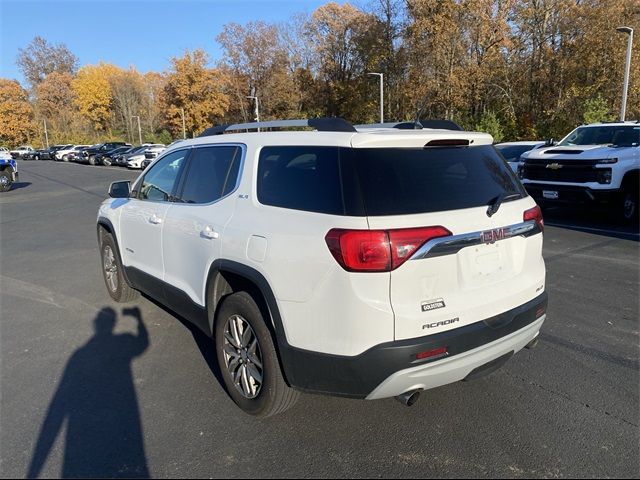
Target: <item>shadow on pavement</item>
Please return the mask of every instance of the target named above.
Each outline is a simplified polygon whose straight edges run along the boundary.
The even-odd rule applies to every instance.
[[[29,186],[33,183],[29,182],[14,182],[11,187],[10,191],[16,190],[28,187]]]
[[[637,225],[625,225],[614,213],[584,205],[586,206],[547,206],[543,207],[543,214],[546,225],[561,228],[589,233],[614,238],[640,241],[640,232]]]
[[[215,349],[214,340],[205,333],[190,321],[182,317],[177,313],[171,310],[153,298],[143,293],[143,296],[152,303],[182,323],[184,327],[188,329],[192,336],[199,350],[209,369],[225,392],[227,392],[226,385],[223,378],[218,362]]]
[[[28,479],[39,475],[58,436],[66,422],[66,435],[61,478],[117,477],[136,478],[149,477],[138,404],[131,368],[131,361],[145,352],[149,345],[148,333],[138,308],[123,309],[123,315],[132,315],[137,321],[137,334],[113,334],[118,318],[113,308],[104,307],[94,319],[95,334],[86,344],[77,350],[68,361],[61,380],[50,404],[38,438],[27,474]]]

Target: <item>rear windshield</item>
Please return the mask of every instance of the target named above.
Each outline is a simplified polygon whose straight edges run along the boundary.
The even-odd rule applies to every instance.
[[[293,209],[338,215],[361,216],[384,216],[436,212],[476,207],[486,205],[500,195],[518,194],[522,197],[526,196],[525,191],[508,166],[491,145],[472,147],[412,148],[343,148],[339,147],[289,146],[266,147],[261,150],[258,169],[257,189],[258,199],[263,204]]]

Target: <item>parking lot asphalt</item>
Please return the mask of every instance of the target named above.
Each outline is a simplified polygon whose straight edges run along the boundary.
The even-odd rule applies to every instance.
[[[144,297],[124,307],[110,301],[101,276],[95,225],[97,209],[111,181],[136,178],[137,173],[122,169],[40,161],[19,163],[20,183],[0,197],[0,476],[5,477],[43,476],[262,477],[640,477],[639,329],[640,253],[637,232],[618,227],[607,218],[548,210],[544,250],[550,306],[537,349],[522,351],[496,373],[476,381],[454,384],[426,392],[411,409],[391,399],[371,402],[307,395],[290,411],[262,421],[248,416],[235,407],[216,378],[215,358],[208,340],[172,314]],[[125,307],[139,307],[143,330]],[[104,332],[104,325],[116,320],[115,335]]]

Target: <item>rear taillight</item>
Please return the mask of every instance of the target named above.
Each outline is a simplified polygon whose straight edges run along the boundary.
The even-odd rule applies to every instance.
[[[541,210],[539,206],[536,206],[524,212],[523,216],[523,220],[526,221],[535,220],[541,231],[544,231],[544,222]]]
[[[396,269],[412,256],[421,246],[431,239],[451,235],[450,231],[440,226],[389,230],[358,230],[332,229],[326,235],[325,240],[333,256],[345,270],[357,272],[384,272]]]

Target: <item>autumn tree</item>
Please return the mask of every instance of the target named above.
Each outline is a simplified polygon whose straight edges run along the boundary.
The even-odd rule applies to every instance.
[[[229,107],[229,97],[224,91],[227,80],[220,70],[207,68],[208,58],[204,50],[196,50],[192,52],[188,51],[181,57],[175,57],[171,59],[172,66],[170,71],[167,75],[165,86],[162,93],[162,99],[167,125],[176,138],[182,134],[182,111],[184,115],[186,130],[189,136],[195,136],[205,129],[221,121]]]
[[[113,94],[110,79],[121,71],[119,68],[111,64],[103,63],[97,65],[88,65],[81,68],[72,83],[72,87],[76,97],[76,103],[81,114],[92,123],[94,128],[98,131],[107,131],[112,113],[112,106]]]
[[[253,116],[245,112],[253,111],[253,104],[249,104],[247,98],[252,88],[259,99],[261,119],[294,117],[299,109],[299,91],[296,86],[289,63],[288,52],[281,42],[277,26],[258,21],[243,26],[233,23],[225,25],[222,32],[217,38],[224,50],[224,57],[231,70],[231,94],[235,101],[246,105],[243,116]]]
[[[75,97],[72,87],[73,77],[68,73],[52,72],[41,82],[35,87],[35,112],[38,119],[46,119],[48,125],[49,137],[52,142],[63,141],[72,129],[76,112],[74,101]]]
[[[0,79],[0,144],[13,146],[29,141],[33,132],[34,126],[32,122],[32,108],[28,100],[28,95],[27,91],[23,89],[17,81],[5,79]]]
[[[377,89],[372,84],[371,77],[366,77],[366,72],[379,65],[378,56],[380,52],[381,24],[375,16],[366,13],[347,3],[342,5],[331,2],[314,11],[307,25],[307,34],[311,43],[315,46],[318,76],[322,84],[319,93],[327,114],[361,121],[374,120],[376,116],[370,113],[376,111]]]
[[[77,70],[78,64],[78,58],[63,44],[52,45],[40,36],[36,36],[26,48],[18,50],[18,54],[16,62],[29,84],[34,87],[44,80],[48,75],[54,72],[60,73],[64,73],[73,75]]]
[[[112,105],[114,117],[114,125],[118,125],[119,130],[126,132],[127,137],[132,143],[139,137],[133,132],[137,130],[137,124],[132,124],[134,116],[141,116],[144,104],[145,96],[145,88],[143,77],[135,69],[131,68],[127,70],[120,70],[113,73],[109,78],[109,84],[111,93]]]

